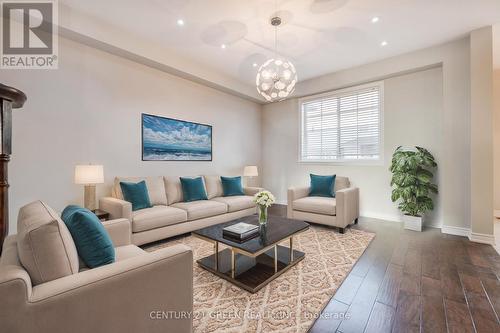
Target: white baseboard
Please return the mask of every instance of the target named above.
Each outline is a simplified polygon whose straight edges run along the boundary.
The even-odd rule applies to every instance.
[[[400,215],[391,215],[381,214],[370,212],[360,212],[360,216],[370,218],[378,219],[386,221],[402,223],[402,216]],[[441,228],[443,224],[439,221],[432,222],[426,221],[424,218],[424,222],[423,226],[425,227],[436,228]]]
[[[458,227],[448,226],[443,225],[441,228],[442,233],[454,235],[459,236],[467,237],[470,241],[480,243],[492,245],[494,248],[495,246],[495,239],[494,235],[485,234],[472,232],[469,228]],[[495,248],[497,251],[497,253],[499,249]]]
[[[474,242],[488,244],[494,246],[495,244],[495,240],[494,235],[492,235],[477,233],[471,232],[469,236],[469,239]]]
[[[402,220],[401,216],[397,216],[391,215],[381,214],[370,212],[360,212],[360,216],[370,218],[383,220],[393,222],[402,222]]]
[[[459,227],[449,226],[443,225],[441,228],[441,232],[447,234],[449,234],[459,236],[469,237],[470,233],[470,229],[468,228]]]

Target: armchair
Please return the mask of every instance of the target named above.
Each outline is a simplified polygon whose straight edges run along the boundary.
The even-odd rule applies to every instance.
[[[288,189],[287,202],[287,217],[293,219],[298,219],[316,223],[338,227],[341,234],[344,233],[344,228],[353,222],[357,223],[359,216],[359,189],[355,187],[350,187],[349,178],[337,176],[335,186],[335,198],[317,197],[309,197],[310,187],[297,187]]]

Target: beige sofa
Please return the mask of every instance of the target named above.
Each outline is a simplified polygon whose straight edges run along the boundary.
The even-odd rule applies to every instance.
[[[140,245],[196,230],[208,226],[229,221],[256,213],[256,207],[252,200],[254,195],[261,189],[253,187],[244,188],[245,195],[237,196],[223,197],[222,183],[219,176],[203,176],[204,183],[207,194],[208,200],[204,200],[189,202],[183,202],[182,187],[178,176],[158,177],[116,177],[112,190],[112,196],[99,199],[99,208],[110,213],[111,218],[125,218],[131,221],[132,229],[132,244]],[[152,208],[133,211],[130,203],[123,200],[120,184],[121,181],[132,182],[138,182],[142,180],[146,181]]]
[[[326,225],[338,227],[340,232],[344,234],[344,228],[353,222],[357,223],[359,216],[359,188],[351,187],[348,177],[341,177],[337,176],[335,183],[335,198],[308,196],[310,190],[310,186],[293,188],[288,189],[287,204],[287,217]]]
[[[125,219],[103,222],[115,246],[116,262],[90,270],[80,264],[74,243],[68,230],[55,212],[38,200],[22,208],[19,214],[18,234],[6,237],[0,262],[0,332],[74,333],[103,332],[109,333],[138,332],[192,332],[192,318],[172,319],[160,319],[156,311],[174,311],[190,314],[193,309],[192,251],[187,246],[177,245],[148,253],[130,243],[130,222]]]

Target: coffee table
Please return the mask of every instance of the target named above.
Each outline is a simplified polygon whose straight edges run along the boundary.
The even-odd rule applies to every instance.
[[[259,225],[257,216],[253,215],[229,222],[207,227],[191,232],[194,236],[214,244],[214,254],[202,258],[196,261],[201,267],[249,292],[254,293],[285,272],[304,258],[306,253],[293,249],[293,238],[300,233],[305,231],[309,228],[309,224],[302,221],[270,216],[266,226],[261,226],[259,236],[241,243],[223,237],[223,228],[240,222]],[[289,240],[289,247],[277,244]],[[219,252],[219,244],[223,244],[228,247]]]

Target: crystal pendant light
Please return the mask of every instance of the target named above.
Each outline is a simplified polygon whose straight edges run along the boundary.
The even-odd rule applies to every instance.
[[[272,102],[284,100],[286,98],[294,91],[297,80],[297,74],[294,66],[290,61],[277,57],[277,28],[282,22],[280,17],[274,17],[271,19],[271,23],[275,28],[275,57],[266,61],[259,69],[256,78],[256,85],[258,93],[264,97],[267,101]]]

